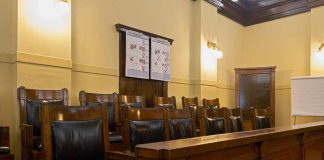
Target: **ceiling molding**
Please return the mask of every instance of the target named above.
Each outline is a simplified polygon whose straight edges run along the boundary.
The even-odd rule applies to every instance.
[[[247,26],[256,24],[285,17],[294,15],[310,11],[312,8],[322,6],[324,5],[324,0],[252,0],[239,0],[239,2],[234,2],[231,0],[204,0],[218,8],[218,12],[223,15],[231,19],[244,26]]]

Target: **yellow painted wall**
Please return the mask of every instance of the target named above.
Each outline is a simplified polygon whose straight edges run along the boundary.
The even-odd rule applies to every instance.
[[[244,42],[245,62],[246,66],[277,66],[276,73],[276,126],[289,125],[291,121],[290,115],[291,115],[290,89],[291,77],[298,76],[309,75],[309,68],[310,32],[310,12],[284,18],[251,26],[245,28],[244,33]]]
[[[18,0],[18,43],[17,50],[18,54],[23,53],[39,55],[50,57],[65,59],[71,59],[71,26],[70,5],[62,1],[46,0]]]
[[[194,37],[193,26],[193,18],[194,12],[192,12],[197,2],[189,1],[181,1],[165,0],[161,1],[141,0],[111,0],[113,1],[99,0],[92,1],[84,0],[73,1],[72,10],[72,59],[74,64],[81,64],[89,67],[106,68],[108,76],[105,78],[113,80],[106,83],[111,85],[100,90],[102,93],[110,93],[114,91],[118,91],[118,83],[112,75],[118,75],[119,67],[119,35],[115,28],[115,24],[119,23],[174,39],[171,49],[171,75],[172,79],[179,79],[187,81],[191,75],[190,70],[194,61],[190,55],[194,54],[192,45]],[[105,76],[99,74],[94,71],[91,76],[86,76],[90,74],[80,72],[74,73],[72,78],[73,90],[73,102],[77,102],[77,92],[83,88],[83,84],[87,82],[86,91],[91,92],[99,91],[95,88],[97,88],[98,83],[87,83],[93,79],[97,79]],[[172,80],[170,83],[169,95],[176,95],[179,103],[181,96],[190,94],[190,85],[178,84],[177,80]],[[183,88],[180,91],[176,88]]]
[[[3,53],[10,54],[14,54],[16,51],[16,36],[17,30],[16,32],[17,26],[16,28],[17,22],[17,17],[16,19],[17,13],[17,0],[1,0],[0,3],[0,50],[0,54],[5,54]]]

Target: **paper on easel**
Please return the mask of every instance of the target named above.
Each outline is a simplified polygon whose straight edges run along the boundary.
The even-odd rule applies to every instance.
[[[141,33],[133,31],[128,30],[127,32],[126,30],[126,57],[125,76],[130,77],[138,78],[149,79],[149,37]]]
[[[155,38],[151,37],[151,79],[157,80],[168,81],[170,80],[170,42],[166,40],[158,38]]]

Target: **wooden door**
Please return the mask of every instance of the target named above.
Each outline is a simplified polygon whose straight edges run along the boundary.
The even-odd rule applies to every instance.
[[[235,68],[235,92],[236,106],[241,108],[243,119],[244,125],[246,129],[251,129],[251,124],[250,122],[252,118],[251,116],[250,107],[260,108],[264,108],[271,107],[273,113],[275,113],[275,65],[270,67],[266,67],[246,68]],[[275,114],[273,115],[273,122],[275,122]]]

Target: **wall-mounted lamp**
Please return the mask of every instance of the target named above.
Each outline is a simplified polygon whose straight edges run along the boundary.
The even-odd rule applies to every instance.
[[[221,51],[219,46],[215,43],[209,41],[207,44],[208,48],[211,49],[212,53],[215,54],[217,59],[218,59],[222,58],[223,54],[223,52]]]
[[[321,53],[323,48],[324,48],[324,43],[322,43],[316,52],[317,53]]]

